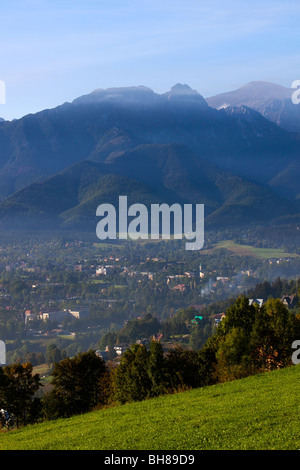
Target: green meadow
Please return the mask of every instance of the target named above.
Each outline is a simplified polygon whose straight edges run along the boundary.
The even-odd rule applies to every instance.
[[[224,240],[226,241],[221,241],[208,250],[203,250],[203,254],[210,252],[211,253],[216,250],[221,248],[226,249],[231,252],[239,256],[251,256],[262,259],[266,259],[277,258],[275,259],[284,258],[292,258],[300,256],[298,254],[285,252],[279,249],[267,248],[260,248],[248,245],[244,245],[238,244],[231,240]]]

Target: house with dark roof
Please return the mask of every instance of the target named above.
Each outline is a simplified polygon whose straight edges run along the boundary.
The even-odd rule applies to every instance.
[[[281,298],[281,302],[288,308],[292,308],[296,307],[298,299],[297,299],[296,295],[286,295]]]

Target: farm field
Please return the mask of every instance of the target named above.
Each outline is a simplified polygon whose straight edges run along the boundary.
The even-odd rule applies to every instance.
[[[290,258],[299,257],[299,255],[295,253],[289,253],[279,250],[281,249],[265,248],[260,248],[248,245],[244,245],[238,244],[231,240],[226,240],[218,243],[212,248],[208,250],[202,250],[202,254],[206,254],[211,253],[216,250],[221,248],[226,249],[231,252],[237,255],[242,256],[251,256],[262,259],[266,259],[277,258],[275,259],[284,258]]]
[[[295,450],[300,448],[300,406],[298,393],[300,382],[300,365],[284,369],[262,374],[231,382],[143,401],[100,410],[83,415],[35,425],[20,430],[1,432],[0,437],[0,450],[180,450]]]

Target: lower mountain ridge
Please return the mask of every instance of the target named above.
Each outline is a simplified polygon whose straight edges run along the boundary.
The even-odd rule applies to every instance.
[[[52,176],[33,183],[18,191],[0,203],[1,228],[28,229],[66,229],[84,231],[95,231],[97,222],[96,211],[99,204],[109,203],[118,208],[118,198],[123,195],[128,197],[128,204],[140,203],[149,207],[155,203],[204,204],[205,210],[206,226],[210,228],[219,228],[260,223],[269,223],[276,219],[287,216],[298,217],[297,201],[292,202],[276,194],[273,190],[221,169],[201,158],[184,145],[176,144],[147,144],[113,154],[104,162],[82,161]]]

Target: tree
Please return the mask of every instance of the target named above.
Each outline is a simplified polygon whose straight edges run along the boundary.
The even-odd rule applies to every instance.
[[[282,303],[279,299],[269,299],[262,307],[256,318],[251,335],[251,346],[253,361],[262,367],[269,369],[283,367],[291,364],[291,357],[292,353],[291,346],[294,340],[298,339],[297,334],[299,331],[299,322],[293,312],[289,311]]]
[[[149,377],[151,381],[151,396],[157,396],[165,391],[166,381],[166,374],[165,363],[162,345],[159,341],[151,341],[149,350],[148,367],[148,371]]]
[[[45,400],[45,412],[49,417],[49,410],[57,416],[67,417],[76,414],[87,412],[97,405],[100,398],[101,400],[99,382],[107,371],[106,365],[102,358],[96,356],[95,352],[91,350],[80,354],[72,358],[67,358],[55,364],[52,374],[53,378],[52,383],[54,388],[50,394]]]
[[[167,352],[165,360],[168,379],[168,389],[177,389],[183,387],[189,387],[193,388],[201,385],[201,382],[198,367],[199,369],[198,353],[195,351],[183,350],[180,346],[172,349]]]
[[[61,350],[54,344],[50,344],[47,348],[46,353],[46,359],[49,366],[50,366],[63,359]]]
[[[249,300],[246,296],[242,296],[237,298],[235,302],[232,306],[227,309],[225,317],[220,324],[217,331],[220,334],[227,334],[230,330],[234,328],[238,328],[242,329],[245,333],[247,335],[251,333],[255,321],[256,315],[258,310],[256,306],[249,305]]]
[[[26,425],[28,421],[31,422],[36,419],[33,405],[34,395],[41,385],[39,374],[33,374],[33,368],[31,363],[19,364],[6,365],[3,369],[3,373],[0,377],[0,395],[3,406],[16,417],[17,428],[21,424]],[[38,398],[35,397],[35,408],[37,411],[37,402]]]
[[[3,367],[0,367],[0,408],[5,408],[7,404],[6,401],[6,396],[5,391],[7,390],[8,384],[8,380],[7,376],[4,372],[4,371]]]
[[[208,339],[202,349],[198,352],[199,374],[199,378],[200,386],[206,386],[211,385],[217,383],[217,378],[215,374],[215,369],[217,362],[217,352],[221,342],[223,338],[219,335],[215,334]]]
[[[122,357],[119,365],[114,376],[116,393],[116,399],[122,403],[130,401],[140,401],[151,395],[151,388],[152,382],[149,376],[148,369],[149,353],[145,345],[134,344],[130,348],[126,350]]]
[[[191,331],[189,342],[190,345],[193,350],[197,351],[202,347],[203,347],[206,342],[210,336],[212,332],[213,328],[212,322],[205,318],[203,318],[200,322],[199,324],[195,325],[192,326]]]
[[[220,342],[216,355],[217,362],[215,366],[215,376],[218,382],[224,382],[237,379],[251,375],[255,370],[252,365],[249,353],[249,338],[246,334],[243,329],[234,327]]]

